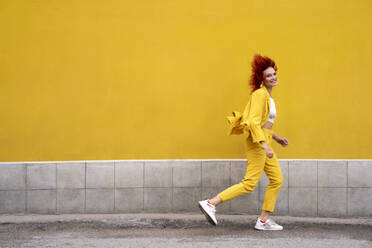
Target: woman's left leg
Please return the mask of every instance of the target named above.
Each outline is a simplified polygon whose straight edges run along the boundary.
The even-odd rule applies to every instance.
[[[272,158],[267,158],[264,169],[265,172],[270,181],[269,185],[267,187],[265,194],[264,202],[262,208],[262,212],[260,218],[265,221],[269,218],[270,214],[270,213],[274,212],[277,197],[280,191],[283,182],[283,178],[281,170],[279,163],[275,154]]]

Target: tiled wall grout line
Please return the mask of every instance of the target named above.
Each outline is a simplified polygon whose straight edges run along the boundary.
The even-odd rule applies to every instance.
[[[114,196],[114,212],[116,212],[116,163],[118,162],[114,161],[114,187],[113,191],[115,192],[113,192]]]
[[[287,205],[288,203],[287,207],[288,206],[287,210],[286,215],[289,215],[289,178],[288,174],[289,170],[289,163],[291,162],[287,161],[286,164],[287,162]]]
[[[145,196],[145,172],[146,162],[144,162],[142,163],[143,175],[142,190],[142,211],[144,211],[145,205],[144,207],[145,202],[145,198],[144,200]]]
[[[201,171],[202,173],[201,167],[202,169],[202,161],[199,161],[200,167],[200,185],[198,186],[200,190],[200,196],[199,194],[200,198],[199,200],[202,200],[203,195],[202,188],[203,188],[202,185],[202,175]]]
[[[348,200],[349,190],[348,175],[349,162],[347,159],[346,166],[346,216],[349,216],[349,198]]]
[[[201,165],[200,167],[201,181],[201,187],[203,190],[203,161],[200,161]],[[204,197],[203,194],[202,197]]]
[[[85,194],[84,197],[84,213],[88,212],[86,211],[86,207],[87,191],[87,163],[89,162],[85,161],[84,166],[85,173],[84,174],[84,190]]]
[[[289,205],[290,199],[289,200],[290,196],[290,167],[291,161],[288,161],[288,168],[287,172],[288,188],[288,195],[287,199],[288,207],[288,215],[290,215],[290,203]]]
[[[173,171],[174,165],[173,163],[170,163],[171,169],[171,210],[173,213],[174,209],[173,198],[174,190],[173,177],[174,169]]]
[[[28,182],[27,177],[28,169],[28,165],[26,164],[24,164],[25,168],[24,166],[25,170],[24,168],[25,172],[25,213],[28,213]]]
[[[201,161],[199,161],[200,165],[200,200],[203,200],[204,197],[203,192],[203,175],[202,170],[203,162]]]
[[[55,188],[56,200],[55,213],[58,213],[58,168],[57,164],[53,164],[55,165],[55,173],[56,181],[55,186],[56,186]]]
[[[317,197],[317,201],[316,205],[317,203],[316,212],[316,216],[319,216],[319,178],[318,180],[319,176],[318,170],[319,166],[319,162],[317,161],[316,161],[317,177],[317,182],[316,186],[317,190],[316,189]]]

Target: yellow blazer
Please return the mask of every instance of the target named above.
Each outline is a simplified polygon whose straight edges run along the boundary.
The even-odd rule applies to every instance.
[[[262,127],[267,121],[269,117],[270,107],[270,96],[265,86],[262,87],[253,92],[244,110],[243,114],[237,111],[233,111],[233,116],[229,116],[227,117],[229,125],[228,135],[237,135],[245,133],[249,135],[247,138],[251,136],[254,143],[258,143],[261,141],[265,141],[265,136],[263,132]]]

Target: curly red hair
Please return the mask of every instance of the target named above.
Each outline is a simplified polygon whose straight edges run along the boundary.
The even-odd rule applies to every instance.
[[[252,72],[249,84],[252,86],[252,92],[260,88],[262,80],[263,81],[264,80],[263,71],[270,67],[274,68],[275,71],[277,71],[277,67],[274,61],[270,58],[266,56],[262,56],[258,54],[255,54],[253,60],[251,64],[252,68]]]

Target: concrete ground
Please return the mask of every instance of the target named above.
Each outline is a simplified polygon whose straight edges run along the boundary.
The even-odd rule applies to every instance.
[[[218,215],[219,224],[215,227],[207,223],[203,215],[187,214],[115,214],[95,215],[0,215],[0,247],[82,247],[131,247],[135,248],[146,247],[222,247],[226,248],[233,247],[266,247],[270,246],[279,247],[336,247],[341,248],[372,247],[372,218],[352,218],[348,219],[330,218],[321,218],[274,216],[273,219],[284,227],[284,231],[258,231],[253,228],[256,216],[238,215]]]

